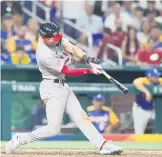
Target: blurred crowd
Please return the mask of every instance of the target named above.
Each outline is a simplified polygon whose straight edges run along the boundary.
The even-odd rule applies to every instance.
[[[116,63],[118,62],[118,56],[116,50],[109,48],[107,50],[107,44],[111,44],[121,49],[123,61],[123,65],[160,65],[162,62],[162,28],[157,21],[157,17],[162,18],[162,2],[159,1],[159,5],[154,1],[147,1],[145,8],[137,1],[62,1],[48,1],[42,0],[38,3],[41,3],[47,7],[51,8],[50,15],[50,20],[56,23],[64,29],[64,33],[78,42],[77,45],[87,45],[88,39],[88,34],[91,34],[93,43],[93,55],[105,61],[108,59]],[[39,24],[35,19],[27,17],[24,13],[19,1],[2,1],[1,13],[2,17],[1,22],[1,64],[36,64],[34,52],[36,50],[38,38]],[[66,23],[63,23],[64,20],[68,20],[84,31],[78,31]],[[39,18],[46,19],[43,11],[38,10]]]

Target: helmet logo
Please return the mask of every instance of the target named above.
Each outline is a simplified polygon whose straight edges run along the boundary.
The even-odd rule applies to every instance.
[[[40,29],[40,32],[45,35],[47,34]]]

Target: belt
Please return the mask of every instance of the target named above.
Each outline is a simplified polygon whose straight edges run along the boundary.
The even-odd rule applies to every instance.
[[[59,83],[64,85],[66,82],[66,80],[64,79],[55,79],[54,78],[53,83]],[[50,79],[42,79],[45,80],[52,80]]]

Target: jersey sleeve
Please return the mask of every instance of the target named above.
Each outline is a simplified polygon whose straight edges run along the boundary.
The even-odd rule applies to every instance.
[[[110,109],[110,117],[109,121],[111,125],[115,125],[115,124],[119,123],[119,119],[118,118],[112,109],[111,111]]]
[[[64,46],[69,43],[69,39],[64,37],[62,39],[62,46]]]
[[[159,79],[161,86],[162,84],[162,77],[160,77]]]
[[[148,79],[145,77],[141,77],[134,79],[139,81],[144,85],[148,85],[149,83]]]

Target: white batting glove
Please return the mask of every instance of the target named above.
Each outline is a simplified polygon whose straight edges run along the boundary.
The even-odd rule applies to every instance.
[[[90,67],[100,69],[102,69],[102,66],[100,64],[90,63],[92,62],[89,63]]]
[[[94,67],[93,68],[89,68],[89,71],[91,74],[100,75],[102,72],[98,69]]]

